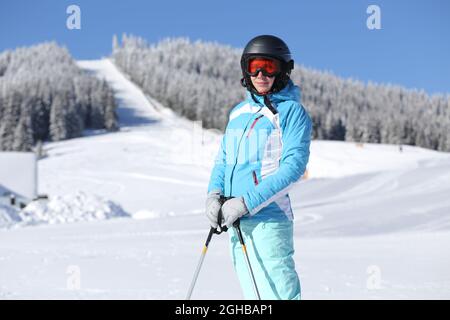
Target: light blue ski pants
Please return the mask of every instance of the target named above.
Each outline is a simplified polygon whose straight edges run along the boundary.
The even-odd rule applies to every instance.
[[[266,300],[300,300],[301,296],[300,282],[295,267],[295,263],[293,257],[294,253],[293,234],[293,222],[288,220],[284,221],[270,222],[259,221],[251,219],[241,219],[241,227],[251,266],[253,270],[261,299]],[[229,230],[230,238],[230,248],[233,264],[238,276],[245,299],[253,300],[257,298],[254,292],[251,278],[246,263],[243,250],[238,237],[237,232],[234,227]]]

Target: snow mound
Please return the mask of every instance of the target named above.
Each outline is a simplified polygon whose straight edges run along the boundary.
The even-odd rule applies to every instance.
[[[3,204],[0,203],[0,229],[3,228],[7,228],[21,221],[21,219],[19,215],[19,209],[9,205]]]
[[[0,207],[0,228],[7,228],[13,226],[26,226],[44,224],[54,224],[86,221],[103,220],[120,217],[129,217],[129,214],[123,210],[121,206],[109,200],[107,200],[99,196],[78,191],[72,194],[52,197],[47,201],[40,200],[31,202],[24,208],[20,211],[12,207],[4,206]]]

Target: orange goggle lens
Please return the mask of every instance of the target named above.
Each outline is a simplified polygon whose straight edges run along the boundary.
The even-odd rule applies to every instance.
[[[273,76],[280,72],[280,67],[278,61],[272,59],[262,58],[253,58],[248,61],[248,64],[247,73],[252,76],[256,76],[259,72],[260,71],[266,76]]]

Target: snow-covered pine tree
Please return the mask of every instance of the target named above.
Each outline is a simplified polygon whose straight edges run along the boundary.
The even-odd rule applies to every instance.
[[[52,139],[57,140],[80,136],[84,128],[90,128],[112,130],[117,129],[117,117],[110,116],[115,113],[116,105],[111,88],[106,84],[82,71],[75,63],[66,49],[52,42],[0,53],[0,150],[29,150],[29,134],[24,134],[24,127],[31,127],[32,141]],[[26,103],[26,109],[29,115],[31,126],[28,125],[28,120],[21,120],[21,130],[16,128],[20,119],[24,119],[21,114],[22,103]],[[26,139],[20,142],[16,139]]]

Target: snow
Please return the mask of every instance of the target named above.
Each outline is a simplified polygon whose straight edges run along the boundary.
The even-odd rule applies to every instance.
[[[7,206],[0,206],[0,298],[63,299],[184,299],[209,229],[203,210],[209,174],[221,136],[217,132],[202,129],[199,124],[183,119],[145,95],[108,60],[82,61],[78,65],[111,83],[118,99],[121,131],[112,133],[86,132],[86,137],[45,144],[48,157],[39,160],[39,194],[50,194],[50,200],[45,207],[35,204],[29,208],[31,227],[1,228],[12,223],[19,213]],[[300,182],[292,189],[291,200],[295,215],[295,258],[302,285],[303,299],[446,299],[450,298],[450,169],[450,154],[406,146],[401,153],[398,146],[322,141],[313,141],[307,179]],[[242,294],[230,259],[226,235],[213,237],[192,299],[241,299]],[[77,215],[86,207],[86,215]]]
[[[21,219],[19,215],[19,209],[18,209],[7,204],[4,204],[0,203],[0,229],[9,227],[21,221]]]
[[[20,214],[22,219],[23,224],[28,225],[65,223],[69,222],[86,221],[109,219],[113,218],[129,216],[120,206],[111,201],[92,194],[87,194],[81,191],[74,194],[69,194],[62,196],[55,196],[48,201],[36,201],[32,202],[23,209]]]
[[[21,210],[13,206],[4,204],[0,205],[0,228],[7,228],[28,226],[32,226],[40,224],[52,224],[111,219],[119,217],[129,217],[128,213],[124,211],[121,207],[112,201],[93,194],[87,194],[79,190],[78,192],[64,195],[65,196],[53,196],[48,200],[45,199],[32,201],[26,207]]]
[[[398,145],[386,145],[367,143],[363,144],[337,141],[314,141],[311,147],[311,154],[308,166],[309,174],[309,178],[334,178],[343,177],[351,175],[400,169],[413,169],[418,168],[424,165],[424,161],[443,159],[448,160],[449,154],[431,150],[404,145],[403,144],[401,153]]]

